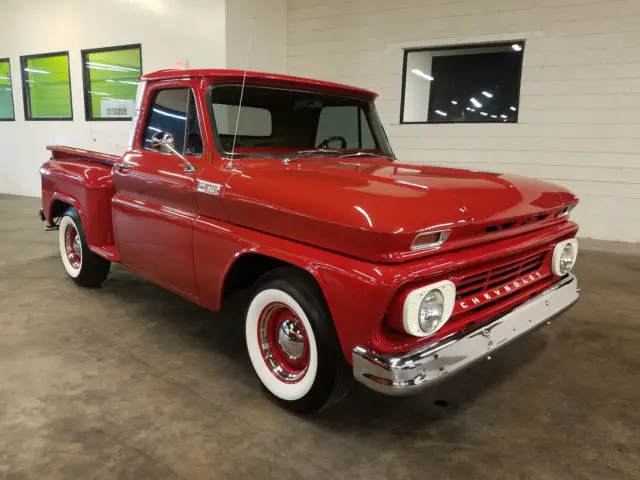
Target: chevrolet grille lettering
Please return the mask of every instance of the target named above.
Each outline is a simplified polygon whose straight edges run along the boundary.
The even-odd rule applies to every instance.
[[[504,294],[508,294],[531,283],[543,277],[539,271],[534,273],[526,275],[492,290],[481,293],[480,296],[475,296],[469,299],[461,300],[459,301],[458,306],[462,309],[469,309],[469,300],[475,306],[488,301],[494,300],[498,297]]]

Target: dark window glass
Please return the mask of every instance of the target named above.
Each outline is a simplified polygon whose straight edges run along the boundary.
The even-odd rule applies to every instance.
[[[320,144],[325,148],[344,150],[345,154],[354,153],[360,149],[390,155],[390,150],[372,101],[364,99],[320,92],[273,88],[247,85],[243,93],[240,85],[219,85],[210,89],[210,99],[218,145],[222,151],[247,156],[264,156],[285,155],[317,148]],[[242,105],[238,120],[238,107],[242,94]],[[330,142],[322,142],[333,137],[339,137]],[[347,144],[342,148],[342,138]],[[237,122],[237,136],[234,140]]]
[[[346,142],[346,148],[351,149],[359,148],[370,149],[376,148],[372,133],[365,114],[358,106],[336,106],[334,107],[324,107],[320,114],[316,139],[316,144],[320,144],[322,141],[332,137],[338,137],[343,138]]]
[[[463,47],[433,49],[405,52],[404,91],[402,102],[402,123],[453,123],[476,122],[496,123],[517,122],[520,85],[524,45],[521,41],[502,45],[462,46]]]
[[[152,137],[159,133],[169,133],[173,136],[176,150],[183,154],[197,155],[202,153],[203,147],[198,117],[193,94],[190,89],[184,88],[162,90],[157,93],[153,102],[146,126],[143,138],[143,147],[151,150]]]
[[[217,103],[213,103],[213,109],[214,115],[218,120],[218,133],[221,135],[233,135],[235,131],[236,123],[238,124],[238,136],[266,137],[270,137],[272,133],[272,120],[270,111],[266,109],[247,106],[243,106],[240,110],[240,116],[238,116],[239,109],[237,105],[232,105]]]

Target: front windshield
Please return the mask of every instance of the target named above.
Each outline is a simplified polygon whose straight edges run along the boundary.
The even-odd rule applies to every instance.
[[[241,85],[218,85],[211,89],[210,101],[218,142],[218,148],[225,154],[230,154],[233,148],[235,130],[238,123],[234,154],[238,156],[288,156],[294,154],[321,155],[377,154],[391,157],[392,153],[372,102],[357,98],[325,93],[246,85],[243,93],[239,119],[238,114],[241,92]]]

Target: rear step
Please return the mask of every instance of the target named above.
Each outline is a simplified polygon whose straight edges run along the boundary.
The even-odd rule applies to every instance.
[[[55,231],[59,229],[59,226],[55,224],[49,224],[47,223],[44,227],[45,232],[46,231]],[[46,222],[46,218],[45,217],[43,208],[42,207],[39,211],[39,217],[42,222]]]

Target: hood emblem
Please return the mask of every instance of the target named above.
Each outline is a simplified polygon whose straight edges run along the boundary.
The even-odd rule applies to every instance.
[[[221,189],[222,189],[222,185],[209,182],[200,180],[198,180],[196,189],[198,193],[203,193],[217,196],[220,195]]]

